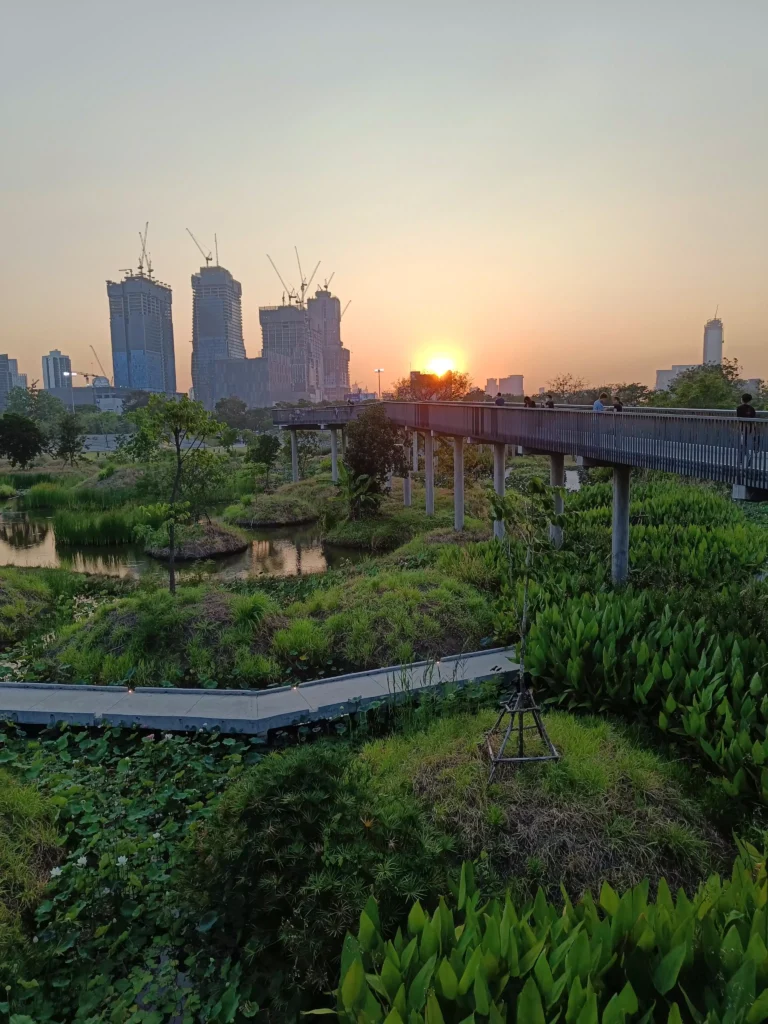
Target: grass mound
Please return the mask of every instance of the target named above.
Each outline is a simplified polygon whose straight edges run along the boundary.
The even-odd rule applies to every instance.
[[[103,606],[89,619],[66,628],[49,647],[50,677],[63,676],[74,681],[111,684],[130,678],[138,685],[167,685],[257,687],[275,679],[278,673],[277,664],[262,652],[269,647],[263,631],[265,619],[277,610],[274,601],[262,594],[237,595],[204,587],[180,587],[175,598],[164,590],[143,591],[136,595]]]
[[[320,517],[326,504],[336,493],[336,488],[327,475],[323,474],[308,479],[284,485],[271,494],[261,494],[246,498],[227,508],[223,514],[226,521],[243,527],[282,526],[312,522]]]
[[[422,734],[395,736],[367,745],[362,754],[379,781],[390,793],[416,794],[435,828],[452,835],[462,856],[474,859],[486,852],[493,883],[500,888],[509,886],[525,899],[541,884],[550,899],[560,900],[560,883],[574,899],[588,890],[598,894],[603,880],[618,888],[635,885],[648,875],[653,887],[664,876],[673,890],[679,885],[691,892],[701,878],[725,864],[732,851],[705,818],[703,807],[687,793],[694,780],[684,767],[640,746],[629,730],[596,718],[579,719],[564,713],[547,714],[546,726],[563,760],[507,771],[488,788],[488,763],[483,734],[495,721],[496,712],[439,719]]]
[[[320,661],[330,649],[346,665],[360,669],[458,653],[476,649],[491,627],[491,609],[485,598],[466,585],[429,570],[416,571],[396,570],[350,580],[347,584],[318,591],[307,600],[288,606],[285,614],[293,620],[288,628],[277,633],[274,640],[276,652],[300,650],[310,663]]]
[[[0,768],[0,976],[13,966],[13,960],[20,950],[22,922],[39,901],[59,856],[59,841],[55,825],[56,809],[52,802],[41,795],[34,787],[22,784],[6,771]]]
[[[208,522],[183,526],[178,530],[175,559],[179,561],[189,561],[236,553],[247,549],[250,543],[240,532],[216,522]],[[162,559],[168,559],[170,555],[167,526],[155,532],[146,544],[145,551],[151,556]]]

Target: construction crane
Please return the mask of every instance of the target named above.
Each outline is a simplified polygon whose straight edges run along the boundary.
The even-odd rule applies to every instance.
[[[332,275],[324,281],[323,286],[324,290],[328,291],[330,284],[332,280],[335,275],[335,271],[330,274]]]
[[[91,344],[90,346],[102,375],[109,380],[109,376],[107,374],[93,345]]]
[[[300,292],[299,305],[303,308],[305,296],[314,278],[321,261],[318,261],[309,279],[310,280],[305,279],[301,265],[297,247],[294,246],[298,266],[300,275]]]
[[[212,259],[212,254],[209,249],[207,256],[205,251],[189,228],[186,228],[186,230],[202,255],[206,262],[206,267],[208,267]]]
[[[342,319],[352,300],[349,300],[346,304],[340,315],[340,320]]]
[[[288,295],[289,303],[293,300],[299,298],[295,290],[288,287],[274,262],[269,254],[266,254],[268,259],[283,287],[283,303],[284,305],[286,293]]]
[[[219,266],[218,243],[217,238],[217,234],[214,235],[215,245],[215,252],[216,266],[218,267]]]
[[[141,249],[138,264],[138,272],[139,276],[144,276],[144,266],[145,262],[149,265],[149,258],[146,249],[146,244],[149,224],[146,221],[144,233],[139,232],[139,237],[141,245]],[[151,276],[151,270],[148,270],[148,276]]]

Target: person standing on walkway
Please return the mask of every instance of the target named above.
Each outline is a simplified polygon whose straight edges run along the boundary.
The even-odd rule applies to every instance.
[[[606,409],[606,403],[609,401],[607,393],[602,392],[599,397],[593,404],[593,412],[604,412]]]
[[[752,404],[752,398],[751,394],[746,393],[741,396],[741,403],[736,409],[736,416],[739,418],[756,418],[756,411]]]
[[[549,409],[555,409],[555,404],[553,396],[550,392],[546,397],[545,407]]]
[[[619,395],[616,395],[613,399],[613,412],[619,412],[623,411],[623,403],[622,403]]]
[[[526,408],[535,408],[536,404],[534,400],[528,396],[524,396],[523,407]]]
[[[494,403],[497,406],[505,406],[505,401],[501,393],[499,392],[496,397]]]

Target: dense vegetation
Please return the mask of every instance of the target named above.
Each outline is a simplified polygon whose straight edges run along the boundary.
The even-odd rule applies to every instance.
[[[295,1020],[300,1010],[336,1008],[343,1019],[398,1022],[479,1020],[735,1022],[768,1020],[766,894],[762,849],[768,788],[768,544],[764,513],[737,508],[719,489],[646,473],[632,484],[629,586],[617,591],[610,583],[610,485],[595,471],[566,502],[564,547],[537,549],[532,570],[527,665],[562,760],[502,774],[488,787],[483,736],[496,716],[497,684],[446,693],[339,722],[302,727],[257,741],[206,735],[172,737],[105,729],[3,729],[0,744],[0,1012],[19,1024],[194,1020]],[[333,486],[322,453],[307,454],[308,479],[270,489],[256,462],[224,451],[186,464],[186,493],[176,502],[175,553],[220,530],[214,505],[231,503],[223,518],[231,524],[319,519],[325,537],[378,555],[310,578],[181,580],[175,596],[154,583],[87,578],[60,571],[0,569],[0,631],[5,677],[136,685],[260,687],[520,641],[525,545],[516,533],[501,544],[489,539],[490,504],[481,476],[467,491],[468,529],[453,534],[450,493],[437,490],[437,516],[425,517],[419,477],[410,510],[379,480],[375,510],[353,512],[349,480]],[[59,544],[137,538],[162,554],[170,521],[163,503],[175,462],[156,449],[149,463],[124,459],[8,481],[31,511],[51,511]],[[530,457],[511,462],[509,507],[524,510],[529,481],[547,467]]]

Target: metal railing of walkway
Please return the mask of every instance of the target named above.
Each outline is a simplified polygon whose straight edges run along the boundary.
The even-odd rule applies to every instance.
[[[596,412],[570,408],[545,409],[466,403],[424,403],[384,402],[387,416],[400,425],[415,431],[470,438],[481,443],[518,445],[546,453],[580,455],[595,462],[658,470],[768,490],[768,421],[739,419],[733,416],[659,411]]]

